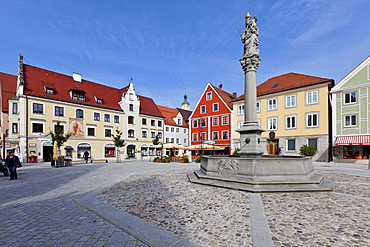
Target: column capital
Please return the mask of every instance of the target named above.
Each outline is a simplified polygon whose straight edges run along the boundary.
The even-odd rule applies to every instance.
[[[242,68],[244,72],[245,73],[249,71],[256,71],[260,63],[260,59],[256,56],[251,56],[253,57],[247,57],[240,59],[240,61]]]

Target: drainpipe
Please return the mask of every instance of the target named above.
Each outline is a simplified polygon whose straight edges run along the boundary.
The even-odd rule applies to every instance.
[[[28,116],[28,99],[27,95],[25,95],[26,99],[26,119],[25,123],[26,131],[25,135],[26,134],[25,138],[26,138],[25,142],[26,146],[26,159],[28,164],[29,151],[28,148],[29,145],[28,144],[28,126],[29,128],[28,124],[29,126],[28,121],[29,123],[28,119],[29,121]]]

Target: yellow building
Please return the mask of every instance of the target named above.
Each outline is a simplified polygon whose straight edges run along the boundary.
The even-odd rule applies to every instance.
[[[82,79],[82,75],[74,73],[69,76],[24,64],[20,58],[18,79],[16,96],[9,99],[9,104],[18,110],[9,114],[10,125],[17,126],[11,138],[19,140],[18,147],[23,159],[33,159],[36,155],[38,162],[51,160],[53,151],[50,131],[55,132],[56,125],[59,121],[65,134],[69,131],[72,135],[63,147],[62,155],[70,156],[74,159],[82,158],[84,152],[88,151],[90,159],[102,159],[115,160],[119,151],[121,157],[129,158],[149,155],[152,144],[150,136],[143,134],[153,132],[162,136],[164,118],[152,99],[145,97],[136,94],[132,81],[128,86],[121,89],[114,88]],[[112,136],[116,129],[122,130],[126,145],[121,150],[117,150],[112,140]]]
[[[315,147],[318,151],[314,158],[317,161],[332,161],[331,107],[329,101],[328,93],[334,85],[334,81],[331,79],[316,77],[293,73],[289,73],[274,77],[257,86],[257,120],[261,128],[267,130],[262,135],[262,147],[265,154],[297,155],[300,151],[300,147],[307,145]],[[244,94],[232,101],[233,105],[233,126],[234,130],[240,127],[244,121]],[[233,149],[240,147],[239,137],[239,133],[233,131]]]

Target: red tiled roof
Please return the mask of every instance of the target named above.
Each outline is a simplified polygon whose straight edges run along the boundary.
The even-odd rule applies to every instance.
[[[1,96],[1,100],[2,112],[8,113],[9,111],[8,103],[8,99],[14,96],[16,96],[17,76],[3,73],[0,72],[0,82]]]
[[[210,83],[215,91],[219,94],[221,98],[225,101],[229,108],[232,109],[232,105],[231,100],[234,100],[235,98],[235,96],[234,95],[227,92],[219,88],[214,86]]]
[[[127,91],[128,86],[121,89],[111,87],[85,80],[78,82],[74,81],[72,77],[55,72],[24,64],[23,68],[24,80],[25,84],[24,89],[24,94],[68,102],[72,102],[80,104],[93,106],[117,110],[122,110],[118,103],[121,99],[123,93]],[[143,114],[162,117],[162,116],[153,100],[147,97],[139,96],[141,102],[140,113]],[[72,100],[69,91],[77,91],[84,92],[85,96],[85,101],[83,102]],[[55,89],[55,95],[46,94],[45,87]],[[98,94],[100,99],[103,99],[104,104],[97,104],[95,98]]]
[[[267,95],[272,93],[286,91],[286,90],[298,88],[311,85],[319,84],[325,82],[330,82],[330,81],[334,82],[334,80],[332,79],[318,77],[295,73],[288,73],[282,75],[271,78],[266,81],[258,86],[257,87],[257,96]],[[238,97],[234,100],[230,102],[238,101],[244,99],[244,94]]]
[[[183,119],[181,126],[179,125],[172,119],[175,117],[179,114],[179,111],[176,109],[171,108],[157,105],[162,114],[166,119],[165,120],[165,124],[168,125],[175,125],[177,126],[188,127],[188,126]]]

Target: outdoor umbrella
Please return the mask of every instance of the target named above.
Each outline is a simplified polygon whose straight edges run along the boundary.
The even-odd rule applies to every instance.
[[[212,145],[206,144],[196,144],[198,145],[193,145],[185,148],[185,149],[190,150],[223,150],[224,148]]]
[[[185,149],[185,147],[181,145],[173,143],[166,143],[162,145],[161,144],[153,146],[155,147],[153,148],[157,148],[172,149]]]

